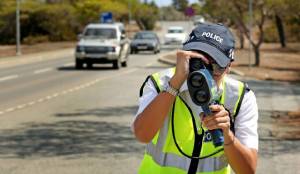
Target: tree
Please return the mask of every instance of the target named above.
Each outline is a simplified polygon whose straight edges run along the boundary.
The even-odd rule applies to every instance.
[[[16,1],[9,0],[7,1],[1,1],[0,12],[0,43],[6,43],[12,44],[10,43],[15,43],[16,39],[16,15],[15,17],[16,9]]]
[[[284,31],[284,27],[281,16],[280,16],[277,14],[275,14],[275,19],[278,33],[281,45],[281,47],[286,47],[286,40]]]
[[[253,27],[254,28],[250,29],[256,33],[254,35],[250,35],[250,31],[247,25],[249,23],[248,6],[248,0],[221,0],[217,1],[209,1],[210,3],[204,5],[208,5],[210,11],[206,11],[213,16],[217,15],[217,20],[221,21],[229,25],[235,25],[238,30],[244,34],[254,49],[255,57],[255,61],[254,65],[259,67],[260,61],[260,47],[263,41],[264,37],[264,26],[268,13],[269,12],[265,1],[263,0],[257,0],[253,2]],[[213,10],[217,8],[219,10]]]
[[[237,13],[236,19],[238,23],[242,28],[243,32],[247,38],[254,49],[255,57],[255,61],[254,65],[259,67],[260,61],[260,47],[263,42],[264,36],[264,28],[263,28],[265,23],[268,11],[268,10],[264,1],[262,0],[258,0],[254,2],[253,3],[253,10],[254,8],[253,15],[254,13],[253,20],[253,28],[252,31],[256,31],[253,29],[257,28],[257,30],[256,34],[257,38],[252,37],[249,29],[246,25],[246,20],[242,20],[247,18],[247,7],[245,8],[244,2],[236,0],[233,0],[232,2],[234,6]]]
[[[191,6],[193,9],[195,13],[195,15],[199,15],[201,13],[202,9],[200,5],[198,4],[200,3],[195,3],[191,4]]]
[[[91,0],[87,1],[78,1],[75,5],[80,22],[84,25],[89,24],[87,23],[95,22],[99,21],[99,17],[102,12],[108,12],[108,11],[113,13],[113,17],[115,21],[127,21],[128,19],[128,4],[120,1],[116,1],[96,0]]]
[[[298,0],[267,0],[271,13],[271,14],[275,22],[275,25],[277,29],[279,41],[280,41],[282,47],[286,47],[286,35],[287,35],[292,32],[291,29],[293,30],[294,27],[299,29],[300,13],[300,1]],[[300,34],[296,35],[294,31],[293,37],[299,38]],[[295,25],[297,22],[298,20],[298,25],[299,26]],[[287,28],[288,32],[284,32]],[[297,40],[299,39],[294,39]]]
[[[232,12],[233,7],[232,6],[230,3],[228,5],[228,1],[223,0],[221,1],[209,1],[205,2],[200,13],[200,14],[206,18],[206,20],[211,21],[217,23],[223,23],[227,25],[236,29],[236,34],[239,39],[240,48],[243,49],[244,47],[244,33],[242,28],[238,21],[236,19],[236,14]],[[217,9],[219,10],[214,10]]]
[[[184,12],[185,12],[185,11],[188,6],[188,0],[173,0],[173,4],[172,4],[175,8],[176,9],[179,11]]]
[[[173,6],[168,6],[164,7],[161,7],[160,10],[161,20],[171,21],[184,20],[185,18],[184,14],[175,9]]]
[[[282,19],[286,12],[284,11],[288,10],[288,6],[286,5],[284,1],[280,0],[268,0],[267,3],[271,12],[271,16],[275,19],[275,25],[277,29],[278,34],[281,45],[281,47],[285,47],[286,45],[286,40],[284,30],[283,20]]]
[[[158,19],[159,19],[159,9],[155,6],[150,5],[146,4],[141,4],[137,10],[134,17],[140,29],[145,30],[152,30],[155,28],[155,24]]]

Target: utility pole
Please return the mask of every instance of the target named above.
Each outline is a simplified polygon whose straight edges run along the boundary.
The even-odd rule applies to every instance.
[[[19,56],[21,55],[20,40],[20,0],[16,0],[16,55]]]
[[[252,0],[249,0],[249,38],[250,36],[249,41],[249,70],[251,66],[251,59],[252,47],[251,43],[252,37],[252,23],[253,13],[252,4],[253,4]]]
[[[131,0],[128,0],[128,9],[129,11],[128,16],[129,20],[128,18],[129,21],[129,25],[131,21]]]

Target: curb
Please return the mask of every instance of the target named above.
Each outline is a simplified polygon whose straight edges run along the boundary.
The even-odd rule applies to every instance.
[[[243,76],[244,78],[245,74],[244,73],[240,71],[233,68],[231,68],[230,71],[231,74],[240,75],[238,76]]]
[[[176,59],[171,59],[165,58],[169,55],[171,55],[175,53],[175,51],[172,51],[160,56],[158,60],[160,62],[170,65],[175,66],[176,64]],[[236,69],[232,68],[231,67],[230,74],[233,74],[241,76],[245,76],[246,75],[242,72]]]
[[[74,48],[65,48],[67,49],[62,49],[44,52],[35,53],[18,56],[7,57],[3,58],[0,59],[0,67],[9,67],[15,65],[21,64],[25,64],[29,63],[36,62],[44,60],[56,59],[60,58],[64,56],[72,56],[74,51]]]
[[[176,64],[176,59],[169,59],[165,58],[169,55],[172,55],[176,53],[176,51],[171,51],[166,53],[162,55],[160,55],[160,57],[158,59],[159,62],[164,63],[168,65],[170,65],[175,66]]]

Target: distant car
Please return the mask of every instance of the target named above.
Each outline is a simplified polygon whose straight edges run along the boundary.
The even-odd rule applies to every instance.
[[[131,53],[137,53],[140,51],[153,51],[154,53],[155,54],[159,52],[160,52],[160,41],[158,37],[154,32],[148,31],[143,31],[136,33],[130,45],[131,49]]]
[[[184,31],[183,27],[177,26],[172,26],[170,27],[169,27],[166,34],[164,38],[164,43],[167,44],[181,44],[185,42],[183,41],[185,41],[187,37],[187,33]]]
[[[121,24],[117,23],[117,24],[111,23],[113,24],[94,23],[96,24],[90,24],[86,26],[84,30],[82,35],[80,35],[80,40],[77,44],[75,55],[75,65],[77,69],[82,68],[84,63],[88,65],[86,66],[91,68],[94,63],[113,63],[113,68],[118,69],[122,66],[123,67],[127,67],[128,56],[130,48],[129,39],[126,38],[124,28]]]
[[[200,24],[205,23],[205,20],[203,16],[197,15],[195,16],[194,16],[193,20],[193,24],[196,26]]]

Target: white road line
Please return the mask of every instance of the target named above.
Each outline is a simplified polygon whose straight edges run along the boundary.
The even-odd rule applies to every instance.
[[[0,82],[3,81],[14,79],[20,77],[17,75],[9,75],[11,76],[7,76],[0,78]]]
[[[23,104],[24,105],[21,105],[17,106],[17,109],[21,109],[27,106]]]
[[[37,74],[47,72],[52,70],[52,68],[43,68],[45,69],[36,70],[35,69],[34,74]]]
[[[12,107],[7,109],[3,111],[0,111],[0,115],[2,115],[6,113],[21,109],[43,102],[47,100],[51,100],[53,98],[64,95],[70,93],[74,92],[81,89],[86,88],[95,84],[98,82],[108,79],[113,78],[134,72],[138,70],[137,68],[133,68],[135,69],[130,69],[118,74],[105,77],[99,78],[81,85],[59,92],[47,96],[43,98],[37,99],[39,100],[29,102],[26,104],[22,104],[15,107]],[[46,71],[46,69],[42,70],[39,70],[37,71],[44,72]],[[50,69],[49,67],[48,69]]]
[[[39,102],[39,103],[44,101],[46,99],[42,98],[36,101]]]
[[[6,112],[10,112],[15,110],[15,108],[14,107],[6,109]]]
[[[30,102],[26,105],[30,106],[35,104],[37,102],[33,101],[31,102]]]
[[[133,69],[128,70],[122,73],[124,74],[128,74],[134,72],[138,70],[137,68],[133,68]]]
[[[149,67],[153,65],[155,63],[150,63],[146,64],[146,67]]]
[[[62,66],[65,67],[76,65],[75,64],[74,62],[73,62],[69,63],[67,63]]]

